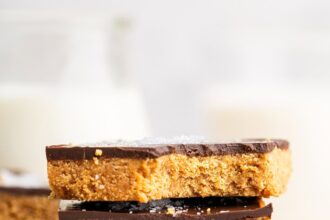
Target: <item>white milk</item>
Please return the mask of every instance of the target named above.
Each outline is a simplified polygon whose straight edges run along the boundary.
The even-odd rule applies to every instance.
[[[141,98],[138,92],[133,89],[125,89],[112,91],[113,93],[102,91],[88,91],[72,90],[66,89],[59,91],[60,89],[30,88],[22,86],[9,88],[2,86],[0,92],[0,167],[19,168],[42,175],[46,178],[46,164],[45,145],[67,143],[71,142],[76,143],[92,142],[112,139],[123,138],[133,139],[143,137],[148,135],[148,128]]]
[[[282,86],[278,87],[257,85],[252,86],[234,85],[230,86],[220,86],[207,92],[206,101],[207,124],[212,137],[225,139],[238,138],[264,137],[287,138],[290,142],[293,155],[293,174],[287,192],[279,198],[273,199],[274,207],[274,219],[280,220],[289,219],[325,219],[329,203],[330,189],[329,190],[330,177],[328,169],[330,168],[330,143],[327,139],[329,135],[330,127],[330,94],[328,89],[321,89],[309,86],[290,87]]]
[[[44,15],[37,14],[33,16],[10,16],[3,27],[11,25],[10,34],[17,44],[12,50],[0,52],[4,56],[10,56],[10,60],[24,61],[15,65],[15,72],[22,73],[16,75],[17,81],[9,80],[5,82],[0,82],[0,167],[17,168],[36,173],[46,178],[46,165],[45,146],[54,144],[94,142],[118,138],[133,139],[144,137],[149,134],[143,103],[139,90],[129,81],[130,67],[128,42],[124,40],[129,32],[129,25],[113,25],[113,19],[95,16],[87,18],[83,16],[65,16],[49,15],[48,23],[44,21]],[[1,74],[10,74],[11,68],[0,66]],[[39,82],[33,73],[42,71],[43,75]],[[44,63],[40,54],[47,54]],[[35,50],[27,50],[24,45],[28,45]],[[44,42],[43,47],[39,46],[39,41]],[[57,68],[48,64],[55,62]],[[110,36],[114,35],[121,35],[116,38]],[[63,48],[57,51],[57,47]]]

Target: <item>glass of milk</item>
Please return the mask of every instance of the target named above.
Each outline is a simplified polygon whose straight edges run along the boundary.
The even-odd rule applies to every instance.
[[[149,134],[149,130],[141,94],[132,82],[125,81],[125,74],[128,69],[127,54],[129,54],[124,35],[129,32],[127,22],[113,22],[113,19],[97,17],[86,20],[82,16],[60,15],[45,15],[26,14],[15,16],[10,16],[0,24],[0,29],[8,30],[6,37],[1,35],[0,39],[5,40],[9,46],[2,45],[5,50],[0,51],[0,57],[5,57],[13,62],[12,64],[0,62],[0,72],[8,75],[2,75],[0,82],[0,167],[20,169],[36,173],[46,179],[46,167],[45,145],[68,143],[81,143],[107,140],[120,138],[133,139],[144,137]],[[121,62],[115,68],[116,60],[111,60],[109,53]],[[121,81],[117,80],[120,75]]]
[[[327,139],[330,128],[330,90],[321,86],[302,85],[298,86],[292,85],[258,85],[219,85],[207,91],[205,98],[205,120],[211,136],[218,139],[249,138],[284,138],[289,140],[293,158],[293,173],[286,193],[279,198],[273,199],[274,207],[274,219],[325,219],[328,206],[330,176],[328,170],[330,166],[330,147]]]

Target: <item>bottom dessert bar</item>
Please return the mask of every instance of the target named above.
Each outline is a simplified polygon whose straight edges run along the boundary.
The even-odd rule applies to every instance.
[[[57,220],[58,218],[57,214],[58,206],[58,200],[48,199],[50,193],[50,189],[38,188],[29,188],[7,187],[0,187],[0,220],[50,220]]]
[[[135,220],[142,219],[151,220],[158,219],[156,220],[169,219],[186,220],[190,219],[217,220],[267,220],[271,219],[272,209],[272,204],[265,205],[260,199],[253,197],[239,197],[235,198],[213,197],[209,197],[207,198],[200,198],[168,199],[152,201],[147,203],[129,202],[89,202],[61,201],[59,213],[59,220]]]

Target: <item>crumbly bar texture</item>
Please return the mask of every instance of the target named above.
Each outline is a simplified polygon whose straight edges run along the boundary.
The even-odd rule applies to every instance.
[[[247,196],[261,197],[278,196],[284,192],[291,172],[291,160],[289,149],[274,148],[271,152],[263,153],[232,154],[208,156],[189,156],[182,154],[170,154],[154,158],[109,158],[95,157],[91,160],[48,160],[48,175],[53,198],[89,201],[133,201],[146,202],[159,199],[168,198],[200,197],[217,196]]]
[[[50,200],[47,196],[35,195],[34,196],[30,195],[15,195],[8,193],[4,192],[0,192],[0,219],[3,220],[58,220],[58,213],[57,215],[58,208],[58,200]]]

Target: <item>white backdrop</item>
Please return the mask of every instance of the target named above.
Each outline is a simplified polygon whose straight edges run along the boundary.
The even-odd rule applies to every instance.
[[[0,85],[17,83],[52,87],[93,84],[111,88],[112,94],[122,90],[133,91],[132,121],[136,125],[127,133],[131,136],[141,136],[149,133],[146,125],[150,123],[152,134],[162,136],[188,134],[207,135],[225,138],[259,136],[272,136],[289,138],[292,143],[294,162],[294,174],[287,195],[275,201],[275,219],[327,219],[326,210],[330,193],[327,186],[329,182],[328,167],[329,145],[326,140],[330,122],[329,96],[330,92],[330,2],[301,0],[283,1],[263,1],[259,0],[245,1],[132,1],[81,1],[65,0],[48,2],[39,0],[25,1],[1,0],[0,6]],[[125,136],[125,124],[122,132],[114,134]],[[135,128],[141,128],[141,133],[134,133]],[[147,112],[146,117],[143,110],[144,106]]]

